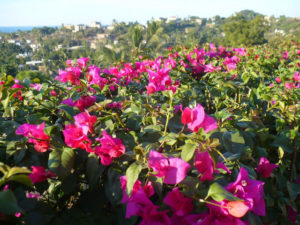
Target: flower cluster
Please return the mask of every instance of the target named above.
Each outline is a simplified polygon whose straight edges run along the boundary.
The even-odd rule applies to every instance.
[[[43,123],[39,125],[27,124],[23,124],[16,129],[16,134],[18,135],[22,135],[26,137],[28,137],[28,142],[34,144],[34,148],[39,152],[46,152],[49,148],[50,138],[44,131],[45,127],[45,123],[43,121]]]
[[[95,154],[99,155],[101,159],[101,163],[104,165],[110,165],[113,161],[113,159],[118,157],[125,153],[125,147],[123,144],[122,140],[117,138],[114,138],[107,134],[106,131],[103,131],[102,136],[102,138],[96,140],[100,141],[101,145],[100,147],[98,146],[95,147]]]
[[[218,126],[217,123],[213,117],[208,116],[205,112],[203,107],[199,104],[195,107],[196,108],[191,109],[188,107],[185,108],[182,113],[182,117],[181,120],[182,124],[186,125],[187,123],[188,128],[193,132],[198,132],[199,128],[203,128],[206,133],[215,129],[219,127]]]
[[[74,117],[75,123],[76,124],[71,124],[67,125],[63,131],[64,136],[66,145],[72,148],[79,148],[84,149],[88,152],[92,152],[93,151],[91,147],[92,142],[91,141],[88,137],[88,133],[92,133],[93,131],[93,126],[96,122],[97,121],[97,117],[95,116],[91,116],[87,111],[82,113],[78,114]]]

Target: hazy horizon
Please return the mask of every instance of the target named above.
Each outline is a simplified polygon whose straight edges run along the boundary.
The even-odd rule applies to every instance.
[[[105,25],[111,24],[114,19],[119,22],[138,22],[144,24],[151,19],[160,17],[167,18],[171,16],[177,16],[181,18],[186,18],[190,16],[196,16],[206,18],[210,18],[217,15],[224,17],[228,17],[239,11],[248,9],[265,15],[278,17],[282,15],[289,17],[296,17],[300,16],[299,10],[300,4],[300,0],[254,0],[250,1],[246,0],[212,0],[208,1],[198,0],[188,0],[184,1],[176,0],[154,0],[150,1],[140,0],[129,0],[125,1],[119,0],[48,0],[41,1],[35,0],[0,0],[0,26],[4,27],[37,26],[60,26],[63,24],[88,24],[92,21],[98,21]]]

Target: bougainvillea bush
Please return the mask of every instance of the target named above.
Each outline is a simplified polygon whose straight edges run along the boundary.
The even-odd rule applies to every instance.
[[[187,49],[183,47],[170,48],[166,54],[153,59],[142,53],[130,62],[113,63],[111,68],[100,68],[88,58],[68,60],[65,68],[60,69],[57,76],[43,84],[28,80],[19,81],[10,76],[3,77],[0,86],[1,109],[0,138],[0,224],[74,225],[79,224],[124,225],[227,225],[296,224],[300,222],[300,172],[299,155],[300,137],[299,128],[300,44],[288,42],[272,48],[266,45],[246,48],[217,47],[212,44],[199,48]]]

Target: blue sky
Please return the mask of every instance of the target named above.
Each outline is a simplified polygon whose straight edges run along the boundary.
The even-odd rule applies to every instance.
[[[249,9],[267,15],[273,15],[277,17],[283,15],[294,17],[300,17],[300,0],[0,0],[0,26],[34,26],[49,25],[74,24],[88,24],[92,21],[99,21],[103,24],[110,24],[114,18],[118,21],[128,21],[144,23],[152,18],[175,16],[185,18],[189,16],[210,17],[217,15],[227,17],[243,9]]]

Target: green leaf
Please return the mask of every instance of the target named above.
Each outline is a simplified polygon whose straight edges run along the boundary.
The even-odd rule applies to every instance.
[[[167,144],[168,145],[172,146],[173,145],[177,142],[177,139],[178,135],[174,133],[168,133],[167,135],[161,138],[160,137],[160,141],[159,139],[160,143],[164,143],[163,142]]]
[[[13,181],[21,183],[27,186],[32,187],[32,181],[29,177],[28,175],[20,174],[21,175],[16,175],[12,176],[7,179],[7,183],[9,181]]]
[[[31,171],[29,169],[25,168],[18,167],[14,167],[10,169],[7,174],[7,178],[9,178],[11,176],[18,174],[27,173],[31,173]]]
[[[139,175],[142,169],[142,165],[141,165],[136,162],[135,162],[131,164],[126,171],[126,176],[127,182],[126,187],[127,193],[130,197],[134,184],[138,178]]]
[[[289,182],[287,182],[287,186],[288,192],[292,201],[296,201],[295,200],[297,197],[299,193],[300,195],[300,185],[298,184],[293,183]]]
[[[86,166],[86,173],[88,180],[89,184],[92,190],[97,184],[97,182],[99,182],[100,177],[102,174],[105,168],[102,164],[99,163],[99,157],[94,154],[90,153],[88,158]]]
[[[57,175],[60,177],[64,177],[68,175],[73,167],[74,162],[75,158],[74,150],[70,148],[66,148],[66,147],[62,149],[56,149],[52,151],[49,155],[48,167]]]
[[[230,117],[231,116],[233,115],[225,108],[225,109],[220,110],[222,111],[215,112],[214,117],[215,115],[216,119],[222,119],[222,121],[224,121]]]
[[[183,147],[182,149],[181,156],[182,159],[187,162],[191,160],[193,157],[195,151],[199,145],[199,144],[189,141],[187,141]]]
[[[260,218],[255,214],[251,212],[249,212],[247,213],[248,217],[248,221],[250,224],[251,225],[263,225],[263,224]]]
[[[48,126],[50,127],[45,127],[44,131],[49,137],[51,134],[51,133],[53,130],[54,128],[55,130],[56,126]]]
[[[217,183],[214,183],[210,185],[207,196],[205,198],[206,200],[209,196],[210,197],[217,201],[224,201],[222,200],[226,199],[230,201],[241,201],[243,200],[236,197],[232,194],[224,189],[222,186]]]
[[[242,154],[245,153],[246,148],[245,141],[243,137],[238,131],[234,131],[236,132],[226,132],[224,133],[222,138],[225,149],[230,152],[234,153],[238,153]]]
[[[241,77],[245,84],[247,84],[250,78],[250,76],[248,72],[244,72]]]
[[[73,108],[74,107],[72,107],[68,105],[63,104],[56,107],[60,109],[65,113],[65,114],[69,120],[74,121],[74,118],[73,118],[76,114],[76,113]]]
[[[0,212],[10,215],[14,215],[16,212],[20,212],[22,211],[20,207],[18,206],[16,198],[11,190],[7,190],[5,191],[1,191],[0,194]]]
[[[120,173],[115,171],[113,168],[114,167],[109,167],[108,171],[107,172],[107,179],[105,179],[104,186],[106,196],[109,200],[110,203],[114,206],[119,205],[122,195],[123,192],[121,188],[120,177]]]

